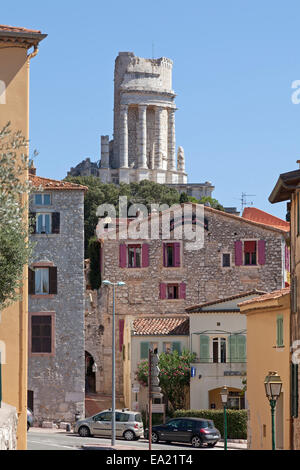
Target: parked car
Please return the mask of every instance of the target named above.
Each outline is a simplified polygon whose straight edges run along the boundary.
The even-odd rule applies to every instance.
[[[221,437],[219,430],[215,428],[213,421],[208,419],[187,417],[179,418],[172,419],[165,424],[152,426],[152,443],[158,443],[159,441],[174,442],[182,442],[191,443],[193,447],[201,447],[205,444],[209,447],[214,447]],[[147,429],[145,433],[147,440],[149,438]]]
[[[116,427],[116,437],[122,437],[129,441],[137,440],[141,437],[144,437],[144,431],[142,418],[140,413],[126,409],[116,410],[116,421],[115,419]],[[79,434],[82,437],[94,436],[98,435],[110,437],[112,430],[111,417],[112,419],[112,412],[110,408],[88,418],[76,421],[74,428],[74,432]]]
[[[27,430],[28,432],[29,428],[33,426],[34,418],[33,413],[31,409],[27,408]]]

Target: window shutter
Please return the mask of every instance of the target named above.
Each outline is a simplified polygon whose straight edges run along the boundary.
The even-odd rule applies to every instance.
[[[237,361],[235,362],[246,362],[246,337],[243,335],[236,335],[236,343],[237,357]]]
[[[120,319],[122,320],[119,320],[119,349],[121,353],[122,351],[123,344],[124,332],[124,324],[125,320],[124,319]]]
[[[175,244],[174,242],[174,266],[176,267],[180,267],[180,243],[176,242]]]
[[[277,318],[277,346],[279,347],[283,346],[283,317],[282,315],[278,315]]]
[[[35,293],[35,271],[32,269],[28,268],[28,291],[29,295],[34,295]]]
[[[172,349],[173,351],[177,351],[180,356],[181,354],[181,343],[179,342],[173,342],[172,345]]]
[[[34,212],[30,212],[29,226],[30,226],[31,233],[36,233],[36,213]]]
[[[60,214],[59,212],[56,212],[52,213],[52,232],[53,234],[57,234],[60,233]]]
[[[166,284],[162,283],[160,283],[160,299],[165,299],[166,297]]]
[[[126,251],[127,249],[126,244],[120,244],[119,249],[119,265],[121,268],[125,268],[126,266]]]
[[[263,265],[264,265],[266,260],[265,253],[265,240],[259,240],[258,243],[258,264]]]
[[[298,364],[291,363],[291,417],[295,418],[298,417]]]
[[[229,352],[230,362],[239,362],[238,352],[237,347],[237,335],[230,335],[228,339],[229,341]]]
[[[179,287],[179,298],[182,299],[186,299],[186,285],[185,283],[181,283]]]
[[[142,267],[148,267],[149,265],[149,245],[148,243],[144,243],[143,245],[142,243]]]
[[[166,243],[163,243],[163,266],[166,267],[167,265],[167,254]]]
[[[140,345],[140,359],[148,359],[149,343],[150,342],[141,342]]]
[[[206,363],[210,362],[209,351],[209,336],[200,334],[200,362],[202,362]]]
[[[235,265],[237,266],[241,266],[243,263],[243,258],[242,245],[242,241],[235,241]]]
[[[49,270],[49,294],[57,294],[57,267],[50,267]]]

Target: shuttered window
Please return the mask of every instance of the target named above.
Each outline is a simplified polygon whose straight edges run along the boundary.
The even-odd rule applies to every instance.
[[[283,335],[283,315],[278,315],[276,321],[277,325],[277,343],[276,341],[277,347],[281,347],[284,346]]]
[[[57,267],[39,267],[32,269],[29,268],[28,273],[28,291],[29,295],[40,295],[57,294]]]
[[[31,353],[52,353],[52,315],[32,315],[31,320]]]
[[[150,342],[141,342],[140,345],[140,359],[148,359],[149,343]]]
[[[244,335],[230,335],[228,339],[229,343],[229,358],[230,362],[246,362],[246,336]]]
[[[291,417],[295,418],[298,417],[298,364],[291,363]]]
[[[181,263],[180,258],[180,243],[176,242],[177,243],[163,243],[163,266],[166,267],[180,267]]]
[[[180,356],[181,352],[181,343],[179,342],[173,342],[172,345],[172,349],[173,351],[177,351]]]

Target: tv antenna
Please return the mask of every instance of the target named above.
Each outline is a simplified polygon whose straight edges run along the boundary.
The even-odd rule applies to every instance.
[[[241,204],[241,212],[243,212],[244,207],[248,205],[253,205],[253,201],[247,201],[246,197],[254,197],[257,195],[245,194],[247,193],[242,193],[241,200],[240,198]]]

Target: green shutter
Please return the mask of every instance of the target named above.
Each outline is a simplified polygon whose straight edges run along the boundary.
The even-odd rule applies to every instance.
[[[149,343],[147,342],[141,342],[140,345],[140,359],[148,359]]]
[[[200,334],[200,362],[204,362],[205,363],[210,362],[209,347],[209,336]]]
[[[179,342],[173,342],[172,345],[172,349],[173,351],[176,350],[180,356],[181,352],[181,343]]]
[[[291,363],[291,368],[291,406],[291,417],[296,418],[298,417],[298,364]]]
[[[237,343],[237,335],[230,335],[228,339],[229,345],[229,361],[232,362],[239,362],[238,352]]]
[[[282,347],[284,345],[283,340],[283,317],[282,315],[278,315],[277,318],[277,345],[278,347]]]
[[[236,340],[237,358],[237,362],[246,362],[246,336],[242,335],[236,335]]]

